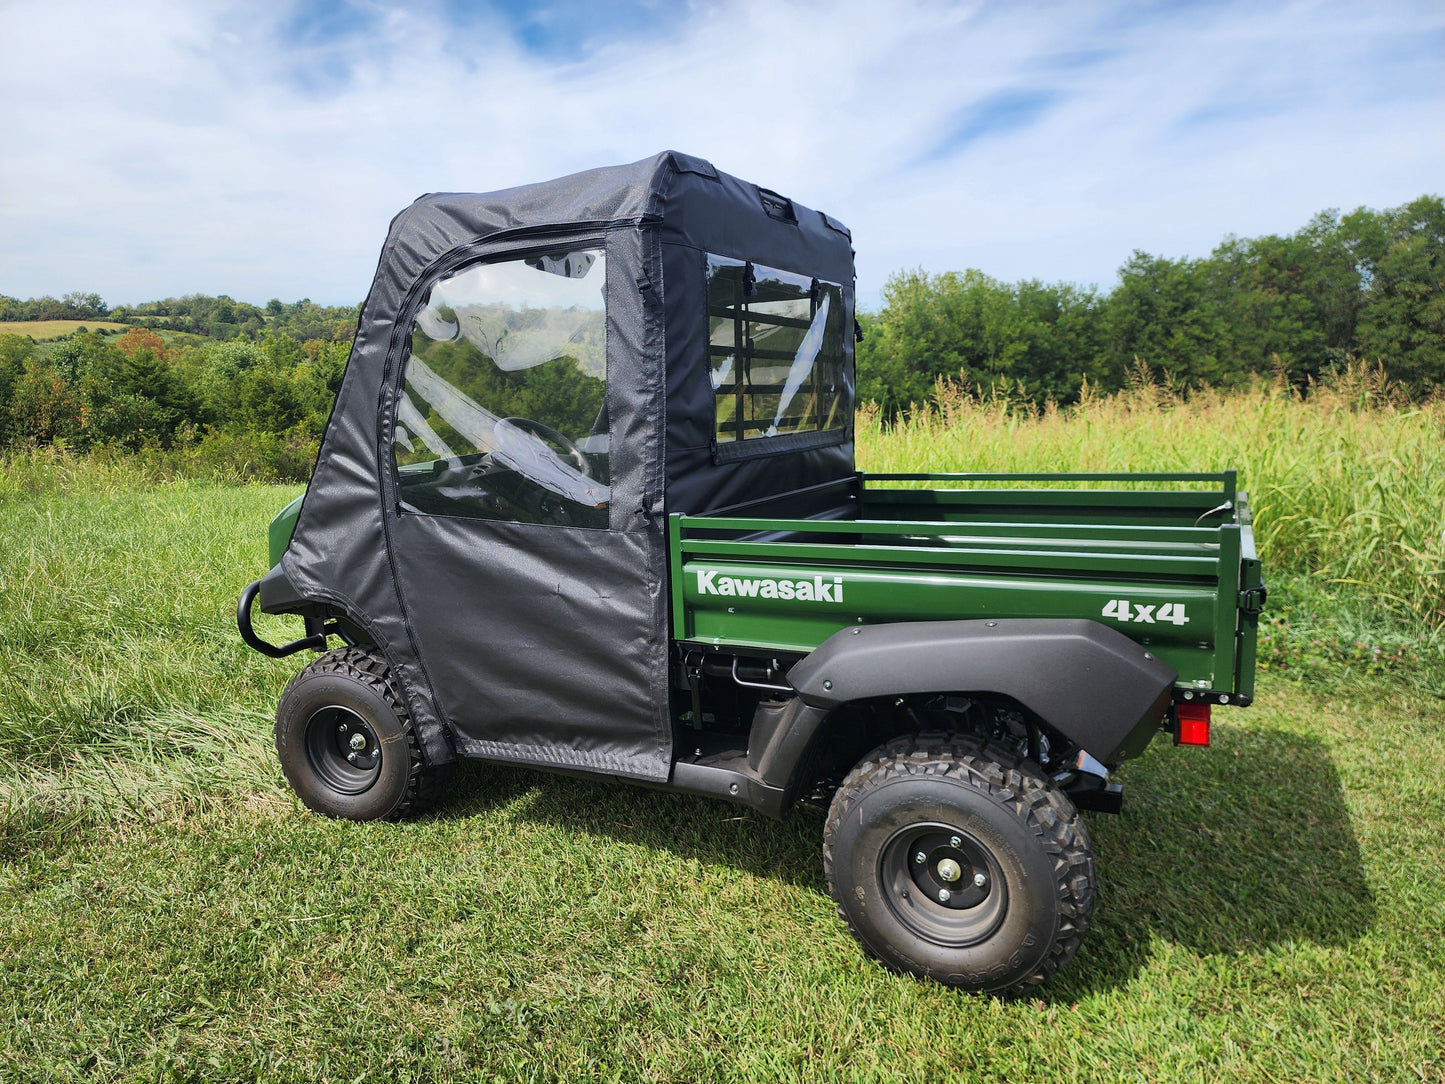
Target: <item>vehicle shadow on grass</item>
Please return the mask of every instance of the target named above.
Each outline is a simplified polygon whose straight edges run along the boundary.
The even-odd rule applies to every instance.
[[[1085,814],[1097,857],[1099,903],[1091,930],[1076,960],[1040,993],[1046,1001],[1069,1001],[1124,985],[1147,966],[1159,938],[1197,956],[1238,954],[1292,941],[1343,946],[1370,929],[1376,915],[1337,771],[1323,742],[1285,731],[1216,728],[1210,750],[1169,747],[1164,740],[1122,773],[1126,794],[1124,815]],[[720,863],[827,895],[821,864],[822,812],[804,808],[782,823],[729,804],[617,783],[472,762],[463,765],[448,799],[434,816],[457,820],[515,804],[522,819],[600,835],[707,863]]]
[[[470,761],[462,763],[444,801],[431,816],[441,819],[460,819],[513,805],[521,819],[588,833],[709,863],[728,866],[827,894],[821,855],[823,810],[805,807],[797,810],[789,820],[780,823],[752,810],[720,801],[603,779],[595,780],[542,771]]]
[[[1088,816],[1100,886],[1095,922],[1073,966],[1043,993],[1049,999],[1071,999],[1124,984],[1148,964],[1156,937],[1198,956],[1245,953],[1292,941],[1334,946],[1349,944],[1372,926],[1376,911],[1337,772],[1325,745],[1319,740],[1280,730],[1216,728],[1211,749],[1170,748],[1164,741],[1121,773],[1127,795],[1122,817]]]

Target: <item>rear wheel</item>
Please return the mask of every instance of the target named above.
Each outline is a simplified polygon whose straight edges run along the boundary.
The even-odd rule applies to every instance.
[[[301,671],[284,690],[277,709],[275,743],[281,765],[289,783],[305,805],[318,812],[354,820],[399,818],[419,811],[434,802],[452,766],[429,766],[423,761],[409,717],[393,683],[385,660],[374,648],[346,647],[321,656]]]
[[[846,779],[832,801],[824,833],[824,864],[839,913],[865,949],[890,968],[976,991],[1012,995],[1031,991],[1065,964],[1077,950],[1092,916],[1095,890],[1093,856],[1085,828],[1071,802],[1029,762],[1002,749],[961,737],[913,735],[891,741],[865,758]]]

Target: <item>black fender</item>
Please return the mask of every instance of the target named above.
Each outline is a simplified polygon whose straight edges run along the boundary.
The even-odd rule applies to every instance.
[[[281,564],[277,563],[261,580],[257,581],[261,611],[268,614],[299,613],[323,609],[318,605],[305,599],[286,576]]]
[[[1012,698],[1105,765],[1139,755],[1151,739],[1167,709],[1177,673],[1142,646],[1116,630],[1087,619],[1002,619],[900,623],[848,628],[833,635],[791,669],[786,678],[810,711],[798,711],[790,723],[816,729],[827,712],[854,700],[921,693],[987,693]],[[803,748],[811,734],[773,735],[765,746],[779,753]],[[777,777],[783,765],[768,763],[756,765],[765,776]]]

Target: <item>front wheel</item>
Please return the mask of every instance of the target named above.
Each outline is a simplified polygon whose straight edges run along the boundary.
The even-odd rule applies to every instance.
[[[385,659],[374,649],[357,646],[327,652],[302,670],[287,686],[278,705],[274,743],[286,778],[305,806],[325,814],[359,821],[404,817],[433,803],[453,765],[429,766],[423,761],[409,716],[394,685]]]
[[[910,735],[890,742],[871,753],[848,776],[832,801],[824,832],[824,865],[840,915],[867,952],[891,968],[975,991],[1013,996],[1030,991],[1061,968],[1075,953],[1091,920],[1095,890],[1093,855],[1085,828],[1070,800],[1026,761],[1007,751],[963,737]]]

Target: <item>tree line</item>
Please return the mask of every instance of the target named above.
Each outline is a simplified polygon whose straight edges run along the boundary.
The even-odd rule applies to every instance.
[[[1257,374],[1279,375],[1301,388],[1357,358],[1381,366],[1390,378],[1415,397],[1435,394],[1445,380],[1445,200],[1428,195],[1394,209],[1319,213],[1297,233],[1245,239],[1227,237],[1208,257],[1172,259],[1136,251],[1120,270],[1118,282],[1109,292],[1035,280],[1004,283],[975,270],[929,274],[921,269],[896,273],[886,282],[882,311],[859,317],[866,336],[858,352],[859,400],[878,402],[888,417],[930,398],[939,377],[983,390],[1000,387],[1030,402],[1074,403],[1085,383],[1102,393],[1121,389],[1142,364],[1175,388],[1241,385]]]
[[[1409,395],[1437,395],[1445,381],[1445,200],[1423,197],[1396,209],[1322,213],[1293,235],[1226,239],[1206,259],[1175,259],[1134,252],[1110,292],[1034,280],[1005,283],[973,270],[957,273],[898,272],[887,281],[882,311],[859,314],[865,333],[858,355],[858,399],[879,403],[886,418],[930,399],[940,378],[1042,404],[1075,402],[1085,384],[1103,394],[1122,388],[1143,364],[1177,390],[1245,384],[1257,375],[1281,376],[1302,389],[1356,358],[1378,366]],[[0,334],[0,448],[51,445],[161,452],[207,446],[271,465],[256,476],[304,477],[340,382],[359,307],[272,300],[263,307],[200,294],[108,310],[96,294],[72,293],[59,300],[0,298],[0,319],[111,319],[137,323],[120,337],[81,331],[58,343],[36,343],[27,335]]]
[[[58,299],[48,296],[23,300],[0,294],[0,321],[102,320],[159,330],[184,332],[223,342],[241,336],[254,340],[263,335],[288,335],[299,342],[310,340],[341,341],[352,338],[361,306],[322,306],[307,298],[288,304],[274,297],[262,307],[235,300],[227,295],[211,296],[199,294],[110,308],[97,293],[71,292]]]
[[[96,293],[71,292],[58,299],[48,295],[23,301],[0,293],[0,321],[33,321],[107,319],[110,310],[101,297]]]
[[[302,342],[287,334],[263,333],[257,340],[207,341],[172,347],[155,331],[134,327],[118,337],[83,331],[47,348],[20,334],[0,333],[0,448],[53,445],[81,452],[105,449],[153,453],[198,452],[213,467],[260,478],[304,479],[339,386],[350,343],[313,339]]]

